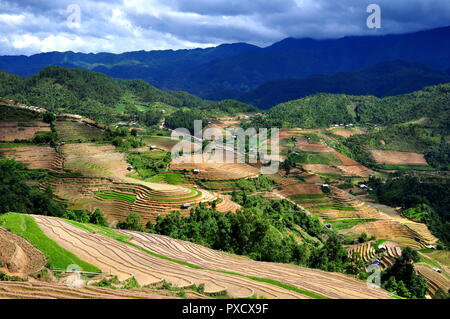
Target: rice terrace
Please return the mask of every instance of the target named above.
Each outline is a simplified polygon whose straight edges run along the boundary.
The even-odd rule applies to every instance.
[[[182,50],[143,50],[125,53],[88,53],[98,47],[95,40],[88,49],[80,32],[80,53],[56,51],[27,56],[31,47],[23,45],[22,55],[0,56],[0,304],[7,299],[145,299],[145,306],[152,311],[169,299],[191,306],[208,302],[245,302],[249,305],[294,300],[297,310],[311,300],[344,299],[390,300],[394,304],[399,299],[450,299],[450,71],[448,43],[449,27],[404,34],[387,23],[378,34],[345,32],[344,38],[335,38],[339,30],[360,30],[347,18],[349,25],[330,34],[329,25],[320,27],[324,35],[310,34],[304,39],[295,38],[300,32],[271,45],[254,33],[255,41],[269,46],[240,43],[219,45],[221,18],[214,17],[218,34],[198,41],[186,35],[192,31],[187,24],[182,36],[163,31],[171,40],[139,38],[146,28],[132,29],[131,13],[120,3],[101,6],[114,8],[113,21],[134,31],[133,45],[180,46]],[[124,52],[112,35],[105,36],[108,50]],[[250,21],[240,13],[230,20],[238,30]],[[272,36],[285,33],[280,26],[264,25]],[[208,14],[190,10],[182,13],[193,19]],[[176,302],[167,309],[167,316],[179,310]],[[163,26],[164,15],[155,13]],[[0,53],[7,42],[0,40]],[[286,10],[273,4],[273,10]],[[61,40],[62,47],[72,46]]]

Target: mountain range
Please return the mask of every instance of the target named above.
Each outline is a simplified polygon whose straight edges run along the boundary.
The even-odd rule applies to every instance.
[[[9,73],[25,76],[36,74],[45,66],[56,65],[74,68],[83,68],[104,73],[117,78],[126,79],[142,79],[159,88],[166,90],[180,90],[187,91],[205,98],[216,100],[237,97],[269,81],[285,79],[299,79],[319,74],[324,75],[331,75],[341,72],[351,72],[371,67],[382,62],[400,60],[407,62],[422,63],[434,69],[445,70],[450,68],[450,26],[407,34],[375,36],[351,36],[338,39],[317,40],[308,38],[302,39],[288,38],[264,48],[244,43],[226,44],[211,48],[186,50],[141,51],[118,54],[106,53],[91,54],[68,52],[57,52],[43,53],[30,56],[0,56],[0,69]],[[381,95],[390,94],[389,90],[381,90]]]
[[[428,66],[424,64],[413,62],[407,62],[398,60],[379,63],[372,67],[366,69],[350,72],[342,72],[332,75],[315,75],[300,79],[290,79],[270,81],[238,97],[237,99],[264,109],[270,108],[281,103],[324,92],[337,94],[360,95],[373,95],[377,97],[382,97],[398,95],[408,93],[422,89],[423,87],[446,83],[450,83],[450,70],[442,70]]]

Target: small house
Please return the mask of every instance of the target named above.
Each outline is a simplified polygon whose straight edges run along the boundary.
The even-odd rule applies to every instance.
[[[127,169],[129,171],[131,171],[135,168],[132,166],[128,166]]]
[[[322,187],[328,188],[329,186],[329,184],[322,184]]]
[[[185,204],[182,204],[181,208],[183,209],[187,209],[191,207],[191,204],[187,203],[183,203]]]
[[[150,146],[150,150],[154,150],[158,148],[156,147],[158,146],[152,145]]]
[[[437,267],[433,267],[433,270],[436,272],[440,273],[443,271],[441,269]]]
[[[194,169],[193,172],[195,174],[199,174],[200,172],[200,170],[198,169]]]

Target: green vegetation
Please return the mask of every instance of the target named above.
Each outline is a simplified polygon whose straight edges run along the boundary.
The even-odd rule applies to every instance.
[[[20,277],[16,276],[12,276],[8,275],[1,271],[0,272],[0,282],[3,281],[9,281],[9,282],[13,281],[20,282],[26,281],[26,280]]]
[[[426,279],[422,276],[415,273],[413,262],[419,261],[419,256],[417,252],[408,247],[407,247],[402,250],[402,255],[396,259],[395,263],[384,271],[383,270],[381,278],[382,282],[382,287],[389,291],[393,292],[402,297],[409,298],[424,298],[427,291],[427,284]]]
[[[424,165],[409,165],[389,164],[378,164],[375,166],[379,168],[379,169],[388,170],[397,170],[401,171],[405,170],[428,171],[432,171],[436,170],[432,167]]]
[[[155,225],[148,225],[149,231],[179,239],[191,241],[213,249],[248,256],[254,260],[290,263],[318,268],[326,270],[355,273],[350,260],[336,235],[324,227],[316,217],[310,216],[295,205],[287,201],[277,201],[264,198],[260,196],[247,196],[245,192],[241,193],[234,192],[233,199],[243,206],[243,209],[234,214],[230,213],[224,214],[208,208],[202,205],[192,210],[190,216],[183,217],[177,212],[158,218]],[[329,235],[329,241],[325,241],[322,237],[323,233]],[[325,260],[318,257],[325,254],[329,257]],[[302,238],[302,244],[298,242],[297,238]]]
[[[132,194],[123,193],[114,191],[106,191],[102,192],[97,192],[96,195],[97,196],[104,199],[113,199],[122,200],[130,203],[134,203],[136,199],[136,195]]]
[[[376,219],[342,219],[344,220],[340,220],[328,221],[332,226],[335,231],[338,232],[342,230],[351,228],[357,225],[357,224],[369,222],[376,221]]]
[[[137,152],[129,152],[127,159],[129,164],[134,168],[141,179],[145,180],[166,171],[171,161],[171,153],[160,150],[155,151]]]
[[[183,261],[175,259],[155,253],[135,244],[128,241],[130,238],[126,236],[115,233],[114,231],[109,230],[106,232],[101,233],[123,243],[131,246],[148,254],[152,256],[172,262],[195,269],[201,269],[206,270],[238,276],[270,284],[292,291],[300,293],[315,299],[326,299],[325,297],[309,291],[297,288],[297,287],[287,284],[271,279],[252,276],[243,275],[238,273],[227,271],[213,269],[209,269],[205,268]],[[73,222],[77,226],[86,230],[90,232],[94,232],[93,225],[85,225]],[[110,285],[110,284],[114,286],[117,282],[116,280],[112,279],[111,281],[107,280],[101,283],[100,286],[106,286]],[[160,288],[165,289],[171,289],[171,285],[168,283],[166,283]],[[197,286],[196,290],[202,294],[202,288]],[[97,226],[94,227],[98,229]]]
[[[63,216],[65,212],[65,205],[55,201],[51,188],[47,188],[44,192],[36,186],[29,186],[26,182],[31,175],[24,165],[13,160],[0,158],[0,180],[2,181],[0,185],[0,214],[9,212],[26,213],[31,213],[39,215]]]
[[[186,183],[186,179],[184,178],[182,174],[173,172],[163,172],[159,174],[146,179],[147,182],[162,183],[166,183],[174,185],[182,184]]]
[[[341,164],[341,161],[332,153],[322,153],[312,152],[300,151],[296,151],[296,153],[291,153],[292,160],[296,163],[305,164],[318,164],[333,165],[337,165]]]
[[[428,226],[433,234],[441,240],[445,245],[450,246],[450,184],[435,182],[422,182],[419,178],[407,175],[390,178],[384,182],[378,178],[371,178],[369,181],[369,186],[374,189],[373,193],[380,203],[395,207],[399,206],[403,208],[406,214],[414,218],[420,218],[420,221],[425,222]]]
[[[9,213],[0,216],[0,225],[5,228],[22,237],[29,241],[33,246],[39,250],[46,256],[49,266],[56,269],[66,269],[69,265],[74,264],[80,266],[83,271],[94,272],[100,272],[99,269],[81,260],[76,256],[63,248],[45,235],[31,216],[14,213]]]

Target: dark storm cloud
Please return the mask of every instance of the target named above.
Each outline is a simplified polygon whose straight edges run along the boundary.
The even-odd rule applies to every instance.
[[[232,42],[246,42],[264,46],[287,37],[333,38],[348,35],[360,35],[413,32],[418,30],[450,25],[450,1],[446,0],[250,0],[123,0],[104,1],[84,0],[32,0],[10,1],[0,0],[0,54],[30,54],[38,52],[56,50],[60,51],[67,50],[90,52],[108,51],[117,52],[158,49],[203,47]],[[377,30],[369,30],[366,25],[367,14],[366,9],[371,2],[380,5],[382,9],[382,28]],[[67,7],[73,3],[81,8],[81,23],[79,28],[72,28],[67,23],[68,16]]]

